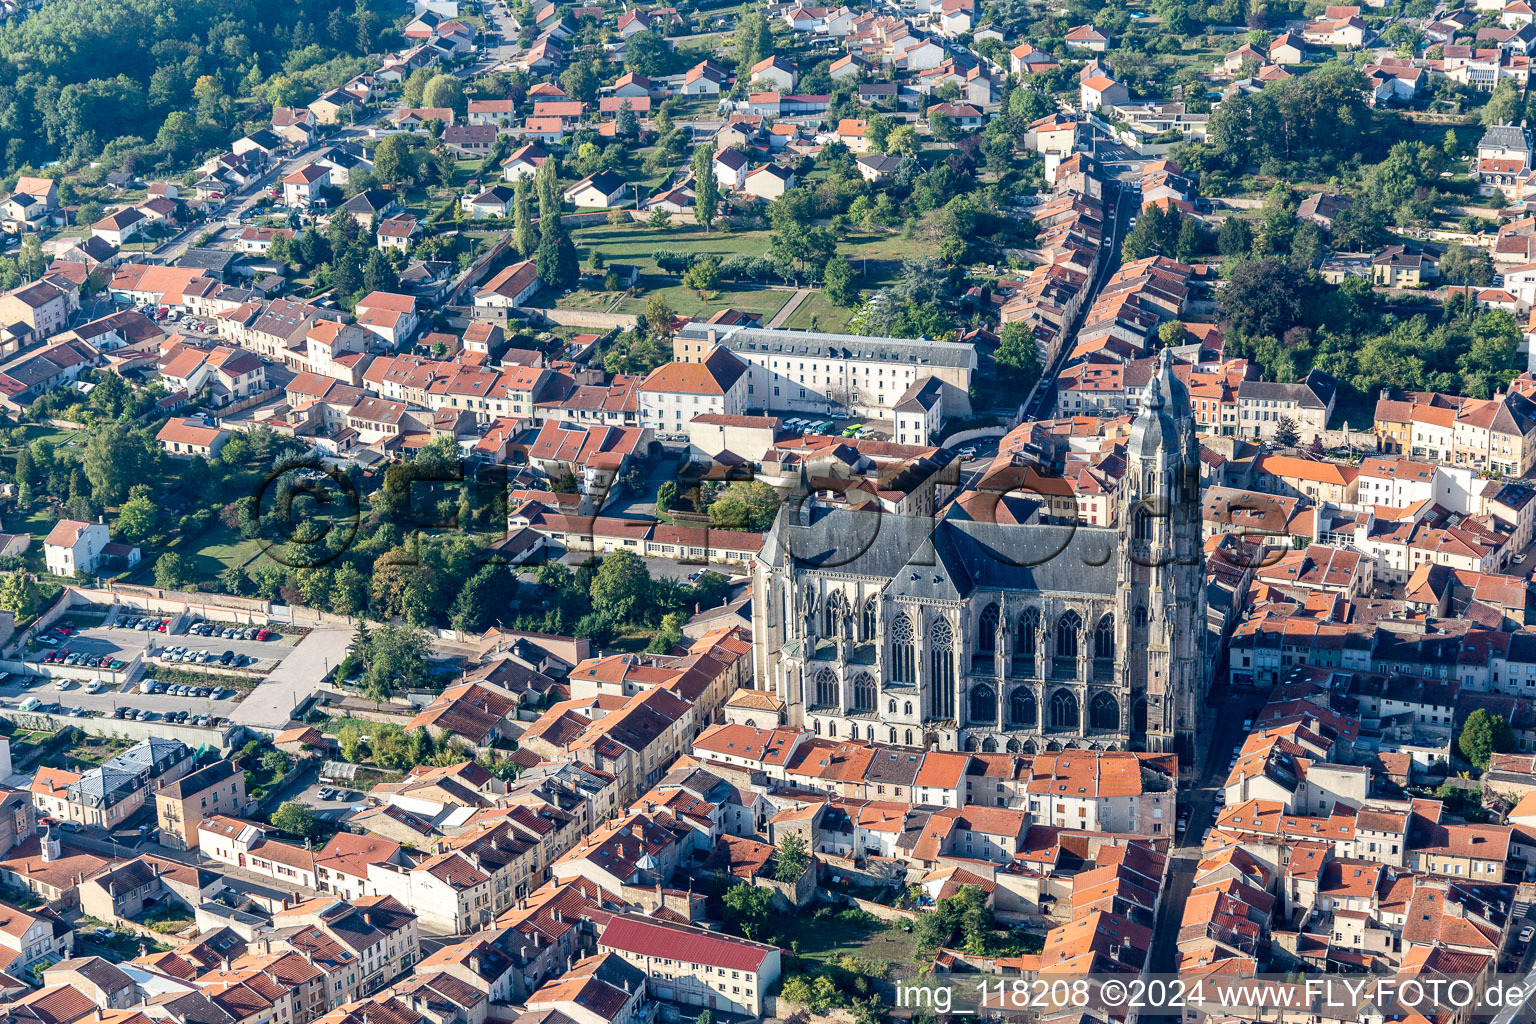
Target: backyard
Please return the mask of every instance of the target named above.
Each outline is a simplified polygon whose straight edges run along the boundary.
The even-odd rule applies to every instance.
[[[241,537],[239,531],[221,523],[216,523],[206,531],[193,537],[179,537],[166,549],[175,551],[186,560],[187,576],[211,581],[226,567],[245,565],[260,554],[263,549],[263,541]],[[154,577],[153,559],[145,558],[126,579],[129,584],[152,584]]]

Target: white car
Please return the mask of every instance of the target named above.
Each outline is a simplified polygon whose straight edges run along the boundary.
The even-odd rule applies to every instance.
[[[1536,926],[1530,926],[1528,925],[1521,930],[1518,937],[1522,943],[1529,943],[1536,934]]]

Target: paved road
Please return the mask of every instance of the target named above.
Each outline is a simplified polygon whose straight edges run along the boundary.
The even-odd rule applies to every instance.
[[[1117,184],[1114,211],[1109,242],[1105,249],[1106,257],[1101,264],[1091,286],[1069,328],[1065,333],[1056,359],[1045,370],[1037,387],[1024,412],[1023,421],[1037,420],[1050,416],[1055,407],[1056,395],[1054,380],[1075,346],[1076,335],[1104,284],[1120,265],[1120,247],[1128,228],[1129,217],[1139,198],[1139,193]]]
[[[806,288],[796,289],[796,291],[766,326],[770,328],[777,328],[787,321],[812,292]]]
[[[276,733],[286,728],[295,709],[305,700],[319,690],[323,676],[345,658],[354,632],[341,626],[317,626],[307,635],[284,660],[238,707],[230,717],[234,723],[265,732]]]
[[[1170,854],[1172,860],[1168,881],[1161,896],[1149,971],[1156,973],[1176,973],[1178,959],[1177,940],[1185,903],[1191,891],[1206,829],[1214,823],[1217,811],[1215,797],[1227,775],[1224,761],[1232,748],[1241,745],[1243,734],[1241,723],[1263,705],[1265,696],[1243,689],[1221,700],[1210,731],[1206,735],[1207,746],[1194,773],[1194,786],[1179,795],[1179,803],[1190,807],[1188,830]]]

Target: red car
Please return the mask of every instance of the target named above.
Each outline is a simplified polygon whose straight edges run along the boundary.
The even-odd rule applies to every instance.
[[[255,639],[259,641],[264,641],[274,636],[271,632],[263,629],[258,631],[255,636]]]
[[[54,631],[60,635],[68,637],[76,630],[71,626],[66,624],[55,627]]]
[[[167,628],[169,620],[162,620],[156,628],[161,632],[165,632]]]

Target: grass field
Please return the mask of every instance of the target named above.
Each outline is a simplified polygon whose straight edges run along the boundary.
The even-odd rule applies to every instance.
[[[795,310],[781,326],[793,330],[815,330],[831,333],[845,333],[848,321],[857,310],[833,305],[823,292],[818,290],[812,292]]]
[[[238,531],[219,523],[209,530],[195,537],[183,539],[181,543],[171,548],[186,560],[189,573],[193,578],[211,580],[226,567],[244,565],[262,550],[262,542],[255,540],[242,538]],[[130,575],[127,582],[138,584],[152,583],[154,576],[154,558],[146,557]]]
[[[655,229],[636,223],[620,225],[603,224],[575,229],[570,233],[583,264],[588,265],[593,250],[601,251],[607,261],[634,264],[645,274],[658,273],[652,254],[659,250],[673,250],[711,255],[721,258],[738,254],[763,255],[768,249],[769,233],[765,231],[728,232],[717,229],[706,234],[702,227]]]
[[[600,251],[608,262],[634,264],[643,276],[634,296],[623,300],[613,311],[630,315],[643,312],[646,300],[651,293],[660,292],[679,315],[699,316],[730,307],[763,315],[765,323],[785,305],[792,292],[783,288],[725,288],[705,298],[677,283],[678,277],[658,272],[653,254],[665,250],[703,254],[723,259],[736,254],[765,255],[771,243],[770,231],[705,231],[700,227],[653,229],[639,224],[601,225],[575,229],[572,234],[584,265],[589,265],[592,251]],[[932,245],[926,241],[883,232],[848,231],[839,238],[838,252],[852,263],[860,288],[869,291],[889,284],[903,261],[932,254]],[[799,306],[783,327],[809,330],[814,316],[818,330],[842,332],[854,310],[834,306],[818,289]],[[568,309],[605,310],[616,297],[616,293],[579,290],[557,300],[556,305]]]
[[[865,923],[850,923],[831,913],[819,918],[801,917],[781,917],[774,920],[775,942],[782,947],[798,950],[798,954],[803,960],[831,963],[843,955],[856,955],[890,962],[898,975],[908,968],[914,967],[916,944],[914,934],[883,922]]]
[[[668,284],[669,278],[659,278],[649,282],[643,281],[636,297],[625,299],[614,311],[618,313],[627,314],[643,313],[647,302],[652,294],[661,294],[675,312],[681,315],[697,316],[727,308],[731,308],[762,315],[765,323],[788,301],[793,292],[785,289],[737,289],[725,288],[702,297],[692,289],[679,285]]]

